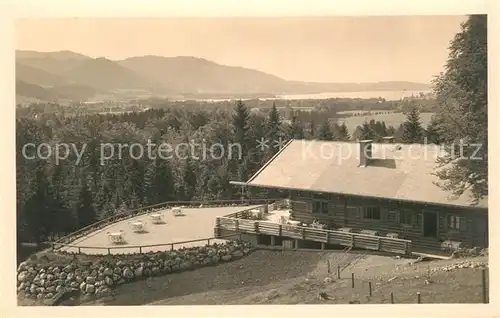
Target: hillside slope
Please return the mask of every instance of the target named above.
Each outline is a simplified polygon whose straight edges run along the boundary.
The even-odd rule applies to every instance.
[[[50,86],[63,85],[68,83],[69,81],[68,79],[63,77],[46,71],[42,69],[23,64],[19,62],[16,62],[16,78],[24,82],[41,86]]]
[[[192,57],[173,57],[146,56],[142,57],[134,57],[117,62],[121,65],[171,87],[182,93],[264,93],[281,91],[286,84],[286,81],[278,77],[255,70],[238,67],[224,66],[204,59]]]
[[[161,90],[161,85],[143,76],[112,61],[105,58],[96,58],[98,59],[85,60],[74,68],[63,74],[67,78],[81,84],[104,90],[121,89],[136,89],[157,90]]]

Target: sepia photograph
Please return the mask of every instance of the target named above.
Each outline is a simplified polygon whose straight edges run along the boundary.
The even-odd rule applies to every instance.
[[[210,305],[481,304],[490,303],[488,187],[488,16],[484,14],[442,15],[352,15],[241,17],[24,17],[15,21],[15,124],[16,284],[17,306],[143,306]]]

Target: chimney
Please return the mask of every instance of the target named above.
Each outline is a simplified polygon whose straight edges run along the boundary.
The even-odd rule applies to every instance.
[[[359,141],[360,148],[359,157],[359,166],[364,167],[368,166],[370,160],[372,156],[372,140],[363,140]]]
[[[391,144],[394,143],[395,139],[395,137],[393,136],[386,136],[388,137],[383,137],[384,144],[385,143]]]

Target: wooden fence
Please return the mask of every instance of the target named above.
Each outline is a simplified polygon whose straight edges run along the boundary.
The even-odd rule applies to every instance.
[[[53,249],[60,248],[65,245],[69,246],[70,243],[95,231],[108,226],[113,223],[157,210],[161,210],[176,206],[197,207],[201,206],[206,207],[223,207],[233,205],[245,205],[260,204],[264,203],[267,204],[276,200],[282,200],[280,199],[241,199],[239,200],[221,200],[199,201],[168,201],[119,213],[107,218],[103,219],[88,226],[84,227],[61,238],[56,241],[51,243]]]
[[[59,243],[54,243],[55,245],[59,245],[55,248],[73,248],[78,254],[82,254],[82,250],[90,249],[97,250],[106,250],[109,255],[113,250],[130,249],[136,249],[138,253],[143,254],[145,248],[160,247],[166,246],[170,248],[161,250],[174,250],[175,246],[192,243],[203,242],[207,241],[207,245],[218,240],[237,237],[241,240],[241,233],[237,233],[218,237],[214,237],[206,238],[184,241],[164,243],[144,245],[128,245],[107,247],[103,246],[87,246],[75,245]]]
[[[299,226],[285,225],[269,222],[240,219],[232,217],[217,217],[215,230],[221,229],[244,233],[269,235],[286,237],[294,239],[306,240],[335,245],[348,246],[354,248],[360,248],[402,254],[411,254],[411,241],[402,239],[391,238],[357,233],[349,233],[340,231],[312,228]]]

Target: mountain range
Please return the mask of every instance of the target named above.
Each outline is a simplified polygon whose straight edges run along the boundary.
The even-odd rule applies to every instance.
[[[147,97],[192,98],[216,98],[220,96],[239,98],[243,96],[270,97],[281,94],[310,94],[326,92],[391,91],[399,90],[424,91],[430,89],[428,84],[401,81],[395,82],[355,83],[322,83],[291,81],[257,70],[240,67],[221,65],[205,59],[189,56],[167,57],[149,55],[113,61],[105,58],[94,58],[70,51],[44,52],[17,50],[16,55],[16,93],[19,98],[30,98],[43,101],[83,101],[94,98],[121,100]]]

